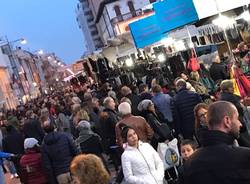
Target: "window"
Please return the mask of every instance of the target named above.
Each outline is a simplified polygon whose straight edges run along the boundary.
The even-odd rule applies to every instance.
[[[98,31],[96,29],[95,31],[91,31],[91,35],[93,36],[98,35]]]
[[[84,11],[84,15],[88,15],[93,16],[92,12],[93,11],[89,10],[85,12]]]
[[[149,3],[153,3],[157,1],[155,0],[149,0],[151,2]]]
[[[114,5],[114,10],[116,14],[117,18],[119,16],[121,16],[121,11],[119,6],[117,4],[115,7]]]
[[[128,3],[127,3],[130,11],[133,17],[137,16],[136,15],[136,13],[133,2],[132,1],[128,1]]]

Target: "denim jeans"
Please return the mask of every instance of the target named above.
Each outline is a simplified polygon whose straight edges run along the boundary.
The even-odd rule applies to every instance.
[[[16,169],[13,162],[9,160],[4,160],[4,165],[7,166],[8,169],[11,175],[12,174],[13,175],[17,173],[16,170]]]
[[[1,164],[0,167],[0,184],[6,184],[5,177],[3,170],[3,168]]]

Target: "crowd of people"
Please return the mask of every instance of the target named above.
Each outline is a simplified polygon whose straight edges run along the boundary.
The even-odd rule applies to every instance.
[[[1,122],[0,141],[1,150],[0,155],[0,184],[5,184],[4,172],[10,172],[12,178],[18,177],[23,184],[67,184],[71,183],[84,184],[105,184],[114,183],[147,184],[180,183],[186,184],[215,183],[250,183],[250,142],[245,115],[246,111],[240,97],[234,95],[234,86],[225,67],[215,58],[209,72],[206,76],[209,80],[209,85],[202,80],[202,71],[194,71],[189,74],[183,72],[174,82],[174,88],[159,85],[157,80],[153,79],[150,90],[147,84],[138,81],[130,86],[122,86],[114,90],[110,84],[105,82],[101,88],[88,88],[84,90],[62,89],[19,106],[15,110],[1,111],[0,118]],[[175,139],[178,139],[178,147],[181,158],[179,164],[174,166],[175,174],[164,167],[165,159],[160,157],[158,153],[158,143],[168,143]]]

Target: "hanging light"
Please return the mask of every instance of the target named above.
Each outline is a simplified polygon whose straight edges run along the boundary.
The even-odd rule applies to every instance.
[[[235,20],[220,14],[218,18],[214,19],[212,22],[213,24],[218,26],[224,29],[234,24],[236,24]]]
[[[23,45],[27,44],[27,40],[23,38],[20,40],[21,45],[22,44]]]
[[[164,62],[166,59],[165,55],[162,53],[157,56],[157,57],[159,61],[160,62]]]
[[[246,21],[250,21],[250,14],[248,10],[246,11],[245,11],[239,16],[242,18],[246,20]]]
[[[128,67],[132,67],[133,65],[133,60],[131,58],[127,58],[125,61],[126,66]]]
[[[41,49],[36,52],[40,55],[43,55],[44,53],[45,52]]]

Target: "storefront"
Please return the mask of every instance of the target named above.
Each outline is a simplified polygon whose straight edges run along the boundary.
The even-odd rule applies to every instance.
[[[0,67],[0,108],[13,109],[17,106],[18,99],[14,96],[13,91],[11,87],[10,80],[7,68],[3,67]]]

